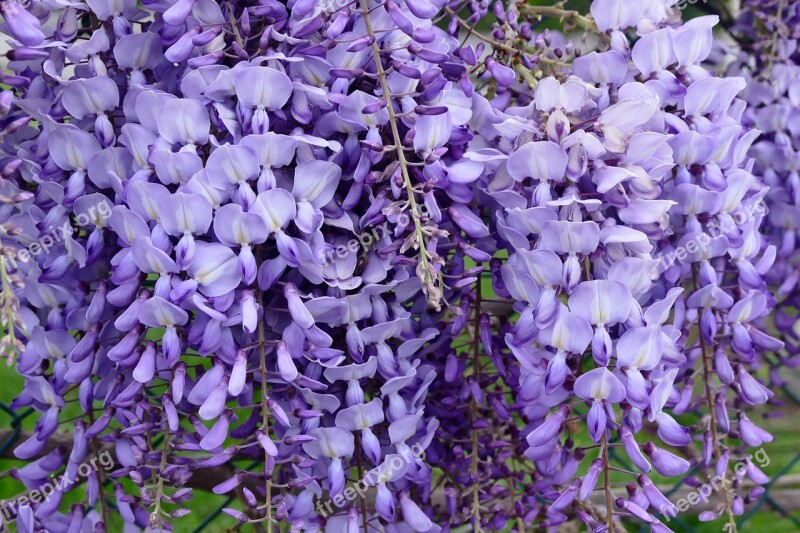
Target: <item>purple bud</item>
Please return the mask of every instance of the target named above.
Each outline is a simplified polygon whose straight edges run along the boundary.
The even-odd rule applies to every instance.
[[[651,471],[651,466],[640,449],[638,444],[635,440],[632,432],[630,428],[624,425],[619,428],[619,434],[627,454],[631,460],[642,472],[647,473]]]
[[[526,439],[528,443],[531,447],[539,447],[548,443],[557,437],[566,418],[569,414],[569,408],[562,405],[553,413],[539,426],[530,433]]]
[[[239,472],[232,477],[214,487],[212,490],[215,494],[225,494],[232,491],[241,484],[246,477],[246,472]]]
[[[656,447],[652,442],[647,442],[644,447],[644,452],[650,457],[657,472],[666,476],[677,476],[685,473],[690,467],[690,463],[684,459],[673,454],[665,450]]]
[[[639,475],[637,480],[649,502],[652,507],[661,513],[668,516],[675,516],[678,512],[677,507],[667,498],[663,494],[648,477],[644,475]]]
[[[582,483],[582,479],[578,478],[572,481],[567,489],[562,492],[561,494],[551,505],[548,510],[549,512],[560,511],[566,508],[572,504]]]
[[[592,492],[596,486],[600,475],[602,472],[604,463],[602,459],[598,458],[592,462],[589,469],[582,482],[579,494],[579,500],[584,501]]]

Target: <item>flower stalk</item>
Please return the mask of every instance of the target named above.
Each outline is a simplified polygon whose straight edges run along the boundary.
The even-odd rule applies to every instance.
[[[472,393],[471,398],[471,417],[473,424],[471,430],[471,442],[472,450],[471,473],[473,478],[472,493],[472,507],[473,529],[478,533],[482,531],[481,526],[479,461],[480,461],[478,434],[478,430],[475,425],[479,417],[479,407],[476,397]],[[481,352],[480,322],[482,299],[482,283],[480,278],[475,287],[475,299],[473,313],[473,343],[472,347],[473,379],[477,386],[480,386],[481,364],[480,356]]]
[[[20,343],[16,336],[15,330],[16,322],[16,317],[15,308],[17,300],[10,277],[7,271],[5,253],[0,254],[0,281],[2,289],[2,325],[4,332],[3,337],[0,341],[1,350],[0,355],[6,358],[7,366],[11,367],[15,363],[17,351],[20,347]]]
[[[258,321],[258,335],[259,365],[261,396],[261,411],[262,415],[261,426],[261,430],[267,438],[269,438],[270,426],[268,401],[269,397],[267,378],[266,351],[265,324],[263,315]],[[266,475],[265,486],[265,518],[267,533],[272,533],[273,529],[272,504],[272,472]],[[259,307],[263,311],[264,307],[263,296],[263,291],[258,290],[257,295],[257,300]],[[265,467],[270,463],[271,458],[265,449],[264,454]],[[258,256],[260,259],[260,246],[258,249]]]
[[[768,79],[772,75],[774,64],[777,54],[779,41],[784,13],[785,0],[778,0],[778,10],[777,8],[775,27],[772,36],[772,40],[768,57],[768,62],[766,72],[766,76]]]
[[[403,143],[398,126],[398,118],[394,108],[393,98],[381,57],[381,52],[373,25],[367,0],[360,0],[361,10],[363,15],[367,36],[373,40],[371,47],[373,59],[383,95],[386,101],[390,127],[404,186],[408,197],[408,206],[414,226],[415,239],[419,250],[419,263],[417,274],[423,285],[423,290],[427,297],[429,305],[436,310],[440,310],[443,300],[443,284],[440,272],[435,272],[432,263],[432,258],[427,246],[426,231],[423,224],[415,189],[411,177]]]
[[[161,453],[160,463],[157,474],[156,491],[154,505],[154,509],[150,517],[149,527],[154,528],[159,527],[158,531],[163,531],[164,520],[163,522],[162,500],[164,495],[164,478],[162,474],[167,466],[168,452],[170,434],[170,430],[169,426],[165,424],[164,429],[164,438]]]
[[[538,17],[549,17],[556,18],[562,21],[570,21],[587,31],[603,36],[607,41],[609,37],[599,30],[595,22],[591,17],[582,15],[580,12],[574,10],[566,9],[558,5],[552,6],[526,5],[521,5],[520,11],[527,14]]]
[[[603,487],[605,498],[606,515],[607,531],[611,533],[615,531],[614,522],[614,495],[611,486],[611,475],[608,438],[607,434],[607,430],[604,430],[602,438],[601,456],[603,463]]]
[[[701,348],[705,399],[709,415],[709,424],[711,433],[714,459],[718,461],[722,455],[720,436],[718,432],[718,421],[712,381],[714,373],[713,368],[714,353],[701,332],[699,336]],[[728,533],[737,533],[738,529],[732,507],[732,499],[727,483],[721,483],[721,488],[727,520],[725,528]],[[700,288],[699,273],[696,263],[692,265],[694,284],[695,288]]]

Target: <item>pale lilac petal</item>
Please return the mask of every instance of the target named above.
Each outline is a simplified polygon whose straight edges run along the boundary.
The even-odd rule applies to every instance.
[[[254,180],[258,177],[259,169],[257,156],[251,149],[241,145],[234,145],[226,144],[215,149],[209,157],[206,166],[206,174],[210,183],[220,189],[225,189],[231,186]]]
[[[267,223],[270,232],[274,233],[286,227],[297,215],[297,208],[295,199],[293,195],[284,189],[270,189],[259,194],[256,202],[251,209],[251,212],[258,214]]]
[[[158,130],[161,136],[169,142],[184,145],[192,144],[202,145],[207,143],[210,129],[210,121],[208,113],[204,106],[196,100],[182,99],[168,101],[164,104],[158,117]]]
[[[305,201],[317,208],[323,207],[332,199],[340,180],[342,172],[340,167],[333,163],[325,161],[309,161],[300,164],[296,167],[292,193],[298,201]]]
[[[611,29],[618,29],[622,30],[632,26],[636,26],[642,17],[644,8],[644,2],[630,2],[626,0],[594,0],[591,5],[591,13],[597,24],[600,31],[604,32]]]
[[[96,116],[115,109],[119,103],[119,91],[115,82],[107,77],[99,76],[92,78],[75,80],[69,83],[62,94],[62,102],[66,110],[75,118],[81,119],[88,115]]]
[[[565,352],[578,353],[583,353],[589,345],[593,336],[593,331],[590,323],[583,318],[566,310],[562,310],[559,314],[554,324],[550,327],[540,331],[539,336],[540,341]]]
[[[672,46],[673,32],[672,28],[663,28],[650,33],[646,35],[637,41],[632,50],[632,60],[643,76],[648,77],[652,73],[664,69],[676,61]]]
[[[510,176],[516,181],[522,181],[526,178],[531,177],[536,180],[548,180],[559,181],[563,179],[568,162],[568,156],[561,146],[555,143],[547,141],[526,143],[510,156],[507,165]]]
[[[414,147],[415,151],[422,153],[428,153],[438,148],[443,146],[449,141],[451,134],[452,126],[449,114],[442,115],[425,115],[418,118],[415,126]]]
[[[225,295],[238,286],[241,281],[241,276],[238,266],[238,260],[234,252],[228,247],[222,244],[198,242],[195,254],[191,264],[188,269],[189,274],[197,281],[201,292],[209,297],[217,297]]]
[[[282,108],[290,98],[293,90],[292,82],[286,74],[273,68],[263,67],[250,67],[244,69],[237,74],[235,83],[236,95],[242,105],[249,107],[258,107],[269,110],[274,110]]]
[[[139,238],[134,240],[131,248],[134,261],[136,265],[142,272],[163,274],[174,273],[179,271],[178,267],[173,259],[163,251],[155,247],[149,238]]]
[[[254,213],[245,213],[238,204],[227,204],[218,209],[214,218],[214,232],[221,243],[231,246],[239,246],[253,244],[259,244],[265,242],[269,234],[269,228],[262,217]]]
[[[139,309],[139,320],[147,326],[155,328],[165,326],[182,325],[186,323],[188,319],[188,314],[184,310],[177,306],[158,296],[154,296],[143,303]]]
[[[592,280],[580,284],[571,294],[569,300],[569,307],[572,312],[584,318],[595,325],[611,325],[626,321],[631,310],[633,299],[628,288],[618,282],[606,280]]]
[[[618,366],[625,368],[634,368],[642,370],[649,370],[655,367],[659,362],[663,353],[663,339],[659,327],[639,327],[630,329],[624,333],[617,343],[616,349]]]
[[[625,398],[625,388],[619,379],[606,368],[596,368],[578,377],[574,385],[575,394],[584,399],[606,400],[612,403],[618,403]]]

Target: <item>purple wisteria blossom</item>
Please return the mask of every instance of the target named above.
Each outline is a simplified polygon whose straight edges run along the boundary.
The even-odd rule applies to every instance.
[[[749,151],[755,161],[754,170],[770,188],[764,199],[766,232],[775,248],[775,266],[769,271],[766,281],[774,287],[777,300],[774,316],[774,323],[787,347],[777,360],[782,365],[793,367],[797,366],[796,357],[800,351],[800,338],[794,312],[797,306],[798,284],[800,273],[797,251],[798,234],[797,225],[800,202],[800,175],[798,171],[798,140],[800,136],[800,56],[798,49],[800,34],[797,27],[800,11],[791,2],[786,5],[760,1],[748,1],[732,31],[741,43],[739,50],[733,51],[734,59],[729,67],[730,73],[743,76],[748,82],[744,96],[749,104],[743,116],[744,121],[764,132]],[[739,332],[739,350],[748,351],[751,343]]]
[[[725,474],[745,449],[773,439],[748,409],[775,401],[760,367],[785,347],[768,326],[776,275],[787,278],[778,295],[795,294],[793,208],[779,188],[793,167],[758,168],[778,150],[790,161],[794,114],[781,111],[800,97],[788,70],[775,69],[786,90],[750,110],[738,96],[747,80],[715,75],[702,64],[712,52],[714,15],[683,23],[672,1],[594,0],[590,13],[513,2],[468,0],[240,1],[192,0],[1,1],[0,10],[11,49],[0,95],[3,325],[0,349],[26,381],[10,407],[30,407],[40,415],[35,428],[13,451],[28,463],[10,474],[30,488],[57,472],[73,473],[92,453],[112,449],[115,464],[16,512],[19,531],[179,530],[195,489],[232,497],[225,513],[265,531],[522,531],[580,520],[594,531],[613,532],[625,521],[669,532],[660,515],[670,504],[648,475],[682,478],[692,468]],[[731,522],[744,511],[745,495],[726,487],[723,505],[703,517]],[[611,450],[631,465],[626,492],[610,482]],[[579,35],[540,30],[543,17],[554,17]],[[71,448],[47,446],[62,431],[72,432]],[[786,200],[767,215],[760,206],[778,193]],[[767,477],[750,462],[745,475],[758,484]],[[70,402],[82,408],[77,419],[63,413]],[[778,313],[779,330],[791,329],[788,316]],[[761,130],[772,136],[754,145]],[[603,506],[590,497],[602,490]]]

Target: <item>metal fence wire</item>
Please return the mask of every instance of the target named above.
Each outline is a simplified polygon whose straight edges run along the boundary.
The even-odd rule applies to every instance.
[[[4,441],[0,442],[0,458],[7,452],[11,450],[16,443],[22,431],[22,422],[36,410],[29,408],[20,413],[18,413],[6,404],[0,401],[0,410],[10,416],[11,420],[9,426],[12,432]]]
[[[737,525],[742,530],[753,518],[757,513],[766,511],[779,515],[793,524],[800,532],[800,521],[794,513],[795,508],[788,508],[781,500],[785,502],[787,498],[776,497],[786,484],[781,482],[800,461],[800,450],[762,487],[766,490],[758,499],[748,505],[743,515],[738,518]],[[10,433],[0,443],[0,457],[7,457],[20,440],[23,432],[23,422],[35,412],[31,407],[18,412],[0,400],[0,412],[7,416],[0,415],[0,429],[11,429]],[[204,531],[213,531],[214,522],[223,514],[223,509],[228,506],[235,500],[235,496],[220,496],[221,503],[203,518],[193,532],[200,533]],[[672,529],[686,533],[698,532],[697,527],[685,519],[692,514],[692,509],[684,513],[680,513],[670,520],[668,524]],[[784,383],[779,388],[789,403],[800,409],[800,396]],[[610,457],[617,466],[630,470],[635,469],[626,458],[617,453],[617,448],[610,448]],[[678,481],[664,494],[674,503],[684,485],[682,481]],[[696,464],[686,475],[699,475],[703,469]],[[107,505],[115,509],[115,503],[106,492]],[[781,364],[777,361],[771,360],[770,365],[775,369]],[[643,533],[648,530],[645,526],[637,531]],[[112,480],[106,479],[104,484],[109,485]],[[800,501],[796,501],[797,507],[800,507]],[[4,418],[11,418],[8,423]]]

